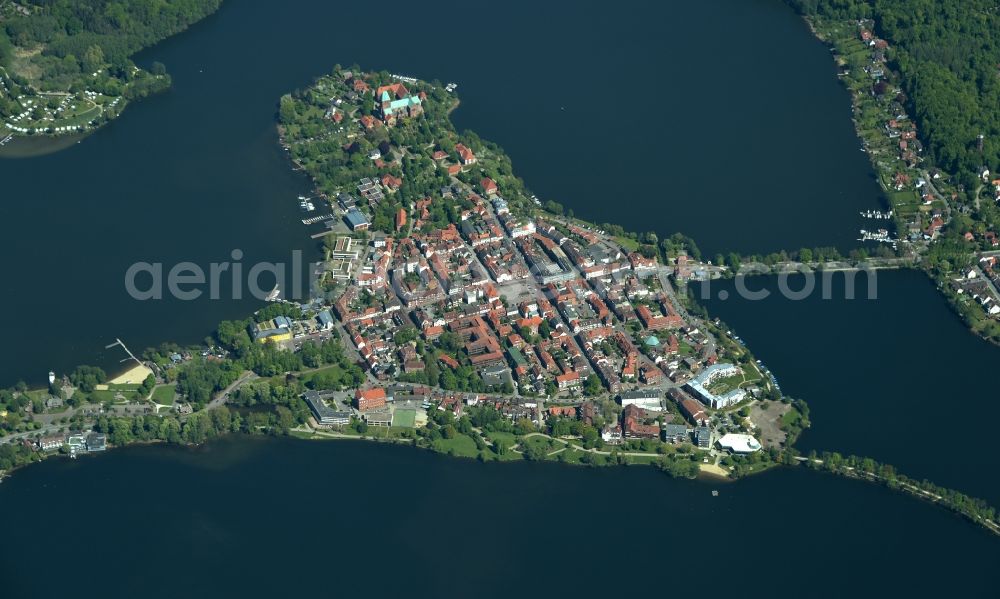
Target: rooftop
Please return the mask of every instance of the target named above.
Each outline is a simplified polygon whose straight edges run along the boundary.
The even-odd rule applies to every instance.
[[[718,441],[719,446],[725,449],[738,453],[750,453],[755,452],[761,449],[761,445],[754,437],[744,434],[729,433],[721,437]]]

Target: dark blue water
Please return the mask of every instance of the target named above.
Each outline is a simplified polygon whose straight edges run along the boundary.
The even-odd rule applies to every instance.
[[[208,264],[242,249],[247,261],[286,260],[292,247],[312,251],[293,199],[309,185],[289,169],[275,141],[276,99],[338,63],[457,82],[463,102],[454,121],[506,147],[519,174],[540,197],[560,201],[582,216],[641,230],[692,234],[707,254],[733,249],[748,253],[822,245],[852,246],[859,209],[879,207],[881,196],[849,123],[849,98],[836,80],[830,56],[786,5],[776,0],[718,0],[682,3],[468,4],[292,2],[230,2],[217,14],[138,58],[164,62],[175,79],[172,92],[131,106],[118,121],[62,153],[1,163],[0,241],[9,288],[0,301],[8,318],[0,382],[30,379],[83,362],[118,360],[100,351],[116,335],[137,348],[167,340],[197,342],[221,319],[245,316],[255,302],[135,302],[124,292],[123,273],[136,260]],[[284,442],[224,442],[202,449],[130,448],[93,459],[54,461],[24,470],[0,487],[0,509],[9,516],[0,549],[4,597],[124,596],[596,596],[622,593],[778,596],[996,595],[990,573],[997,539],[945,511],[873,486],[797,470],[782,470],[728,486],[673,480],[647,469],[584,470],[554,465],[483,465],[387,446]],[[978,445],[957,455],[949,443],[988,433],[993,418],[953,419],[947,401],[989,401],[964,379],[995,362],[942,311],[933,288],[904,281],[875,308],[833,303],[800,312],[777,302],[769,311],[713,304],[778,374],[786,391],[810,401],[816,426],[803,437],[804,446],[866,454],[990,499],[1000,496],[990,480],[991,459]]]
[[[993,430],[1000,417],[994,373],[1000,361],[1000,349],[969,333],[924,273],[916,271],[878,271],[875,283],[877,299],[868,299],[868,279],[859,275],[854,299],[846,299],[844,276],[835,274],[828,288],[831,299],[822,299],[822,283],[803,301],[783,297],[775,278],[748,278],[746,287],[771,293],[763,301],[742,300],[731,282],[713,282],[706,305],[712,315],[721,317],[777,376],[783,392],[809,402],[812,425],[796,445],[802,450],[832,451],[865,456],[895,465],[901,472],[951,487],[1000,505],[1000,483],[995,475],[997,463]],[[789,289],[803,290],[802,278],[789,279]],[[726,291],[728,299],[718,300],[720,291]]]
[[[8,288],[0,300],[8,342],[0,352],[0,382],[42,381],[50,368],[63,372],[79,363],[115,364],[121,355],[101,356],[103,346],[119,336],[136,350],[168,340],[198,342],[222,319],[242,317],[259,304],[252,301],[136,302],[125,292],[124,273],[136,261],[209,264],[228,260],[232,249],[242,249],[246,265],[262,260],[288,262],[293,247],[315,256],[294,199],[308,184],[290,170],[277,144],[274,115],[278,98],[338,63],[457,82],[463,105],[454,115],[456,123],[506,147],[520,176],[544,199],[558,200],[581,216],[663,234],[681,231],[695,237],[707,255],[730,249],[749,252],[834,244],[849,248],[859,225],[857,210],[878,207],[881,197],[852,129],[848,94],[839,86],[829,54],[787,6],[777,0],[650,3],[631,0],[620,4],[508,2],[502,6],[444,1],[425,11],[395,0],[380,5],[379,14],[403,16],[374,18],[370,4],[295,0],[280,3],[235,1],[188,31],[138,56],[139,63],[164,62],[173,76],[173,91],[132,105],[112,125],[63,152],[39,158],[1,161],[0,245]]]
[[[5,597],[270,597],[563,597],[638,596],[738,594],[743,597],[996,596],[993,567],[1000,540],[938,508],[871,485],[801,470],[780,470],[734,484],[673,480],[647,467],[592,469],[551,464],[484,464],[397,447],[361,442],[247,441],[215,443],[199,450],[150,447],[115,451],[96,459],[52,461],[20,472],[0,486],[0,509],[9,515],[0,549],[0,567]]]

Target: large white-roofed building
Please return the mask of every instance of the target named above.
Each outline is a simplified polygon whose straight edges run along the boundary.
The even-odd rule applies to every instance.
[[[762,448],[761,444],[751,435],[743,434],[729,433],[719,438],[717,442],[720,447],[733,453],[746,454],[752,453],[758,451]]]

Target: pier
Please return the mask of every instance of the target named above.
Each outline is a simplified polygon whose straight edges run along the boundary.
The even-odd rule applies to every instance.
[[[323,216],[317,216],[308,218],[301,221],[304,225],[310,225],[319,222],[327,220],[335,219],[336,217],[333,213]]]

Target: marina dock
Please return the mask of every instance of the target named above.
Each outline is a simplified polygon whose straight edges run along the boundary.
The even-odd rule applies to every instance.
[[[335,219],[337,217],[332,213],[327,215],[321,216],[317,216],[308,218],[301,221],[304,225],[310,225],[319,222],[327,220]]]

